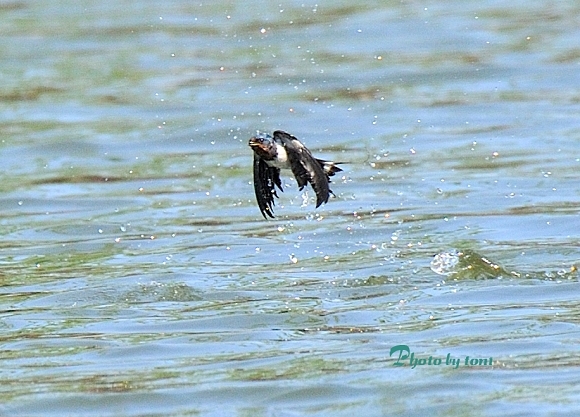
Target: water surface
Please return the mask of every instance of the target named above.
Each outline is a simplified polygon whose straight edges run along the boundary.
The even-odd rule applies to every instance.
[[[7,415],[277,415],[531,415],[570,415],[580,412],[578,273],[579,237],[580,99],[578,5],[568,2],[364,2],[258,4],[244,1],[202,4],[175,0],[158,4],[136,1],[74,2],[8,1],[0,4],[3,33],[0,98],[1,217],[0,298],[0,410]],[[267,132],[283,128],[303,140],[316,156],[347,163],[331,187],[337,197],[315,210],[313,191],[301,192],[288,174],[275,209],[276,220],[264,221],[255,203],[248,138],[258,130]],[[391,347],[405,344],[417,359],[442,359],[442,365],[397,366]],[[447,356],[464,361],[456,368],[444,364]],[[464,365],[466,357],[491,361]]]

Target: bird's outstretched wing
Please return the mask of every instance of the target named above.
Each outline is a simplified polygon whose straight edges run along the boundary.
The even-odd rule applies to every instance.
[[[280,169],[268,166],[264,160],[255,154],[254,153],[253,168],[253,176],[255,193],[259,208],[264,218],[270,217],[274,219],[273,211],[274,201],[274,197],[278,198],[275,187],[277,186],[283,192],[280,177]]]
[[[322,204],[328,202],[329,197],[331,192],[329,188],[329,178],[323,167],[321,162],[312,156],[311,152],[295,137],[283,131],[276,131],[273,133],[274,139],[279,139],[283,144],[287,153],[291,170],[295,177],[301,191],[307,183],[310,183],[317,197],[316,208]]]

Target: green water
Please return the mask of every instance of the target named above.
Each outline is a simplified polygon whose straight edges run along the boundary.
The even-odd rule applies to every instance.
[[[240,1],[203,4],[177,1],[163,2],[10,1],[1,3],[0,170],[0,415],[184,416],[387,415],[483,416],[574,415],[580,411],[578,274],[579,254],[580,83],[577,18],[580,6],[574,2],[367,2],[355,5],[348,2],[264,4]],[[346,162],[331,186],[337,198],[316,210],[312,189],[301,193],[288,173],[271,222],[263,220],[253,196],[251,151],[246,142],[257,130],[269,132],[283,128],[303,140],[317,157]],[[406,345],[415,358],[399,361],[390,348]],[[446,363],[446,358],[459,360],[457,368]]]

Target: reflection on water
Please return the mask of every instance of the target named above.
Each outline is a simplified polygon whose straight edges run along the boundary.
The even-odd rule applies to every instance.
[[[192,4],[176,0],[159,4],[143,2],[1,2],[4,38],[0,93],[1,219],[1,412],[11,415],[273,414],[282,409],[295,414],[396,414],[463,415],[476,408],[506,415],[527,406],[536,414],[578,412],[576,343],[578,239],[579,96],[577,4],[451,2],[423,5],[406,2],[254,4],[250,2]],[[248,138],[257,131],[291,131],[321,158],[345,162],[343,175],[332,180],[336,197],[316,210],[313,191],[301,192],[288,174],[272,221],[263,221],[254,199]],[[493,357],[493,367],[426,368],[394,367],[390,348],[404,344],[420,357]]]

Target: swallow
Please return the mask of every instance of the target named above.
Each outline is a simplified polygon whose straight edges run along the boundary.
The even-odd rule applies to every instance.
[[[290,169],[295,177],[300,191],[309,183],[310,183],[316,195],[316,208],[323,204],[328,202],[331,191],[329,187],[330,177],[343,170],[336,163],[315,158],[306,146],[295,137],[281,130],[276,130],[272,136],[265,134],[259,134],[249,139],[249,145],[254,152],[253,167],[253,176],[255,193],[259,208],[265,219],[274,217],[273,209],[274,203],[274,197],[278,198],[276,187],[283,192],[280,176],[280,169]]]

